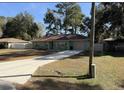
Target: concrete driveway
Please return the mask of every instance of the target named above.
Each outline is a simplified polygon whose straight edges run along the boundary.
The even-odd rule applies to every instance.
[[[58,60],[61,59],[77,54],[81,52],[82,51],[72,51],[66,50],[68,51],[64,51],[48,55],[44,56],[40,56],[30,59],[20,60],[5,62],[1,63],[3,62],[0,62],[0,79],[5,80],[11,82],[13,82],[23,84],[31,77],[32,73],[34,73],[39,66],[43,66],[44,65]]]

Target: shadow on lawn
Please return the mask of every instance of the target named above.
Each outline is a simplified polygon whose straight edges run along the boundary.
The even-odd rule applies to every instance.
[[[27,51],[22,51],[12,52],[4,54],[1,54],[0,57],[0,61],[4,61],[8,60],[12,58],[21,57],[31,56],[35,56],[38,55],[38,56],[50,54],[52,52],[48,51],[42,51],[34,50],[36,51],[30,50],[25,50]]]
[[[124,90],[124,80],[122,80],[119,85],[119,87],[123,88]]]
[[[70,57],[67,58],[73,59],[77,59],[83,57],[89,57],[89,52],[87,51],[83,52],[82,52],[78,54],[74,55]],[[95,53],[95,57],[102,56],[104,55],[100,52],[97,53]]]
[[[117,51],[119,52],[116,51],[114,52],[108,52],[103,55],[110,55],[114,57],[124,57],[124,51]]]
[[[70,76],[72,75],[68,76],[70,75],[62,75],[64,76],[60,75],[62,76],[58,75],[32,75],[32,77],[49,77],[62,78],[76,78],[78,80],[87,79],[91,79],[89,75],[85,74],[87,75],[82,75],[78,76],[76,75]]]
[[[30,90],[102,90],[102,87],[98,85],[92,85],[85,83],[79,83],[81,84],[77,83],[73,83],[65,82],[56,80],[48,79],[43,80],[45,81],[38,80],[34,81],[30,81],[25,84],[26,85],[21,86],[17,85],[17,89],[19,89],[24,90],[22,89],[27,90],[29,89]]]
[[[95,52],[94,56],[96,57],[107,56],[120,57],[124,57],[124,52],[122,51],[118,51],[114,52],[108,52],[104,53],[100,52]],[[68,58],[74,59],[84,57],[89,57],[89,52],[87,50],[86,52],[82,52],[76,55],[70,57]]]

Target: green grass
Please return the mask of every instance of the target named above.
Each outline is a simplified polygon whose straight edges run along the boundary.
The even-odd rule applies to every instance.
[[[48,64],[42,67],[39,67],[35,73],[33,74],[38,77],[33,77],[24,85],[20,87],[19,86],[16,88],[21,89],[123,89],[124,87],[124,57],[115,57],[107,55],[103,56],[96,56],[94,60],[94,61],[96,65],[96,71],[97,71],[95,79],[90,79],[84,76],[87,74],[88,70],[88,56],[79,55],[75,56],[68,58],[55,62]],[[62,75],[57,73],[56,71],[58,71],[62,73]]]

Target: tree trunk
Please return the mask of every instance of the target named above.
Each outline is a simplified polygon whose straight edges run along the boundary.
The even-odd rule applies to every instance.
[[[73,25],[72,28],[71,34],[74,34],[74,30],[75,32]]]
[[[76,34],[77,30],[76,26],[75,25],[75,30],[74,34]]]
[[[65,36],[67,33],[67,28],[65,28]]]

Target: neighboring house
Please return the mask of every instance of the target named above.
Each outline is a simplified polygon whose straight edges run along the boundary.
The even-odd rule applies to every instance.
[[[109,52],[114,52],[119,51],[119,52],[123,51],[124,53],[124,38],[119,39],[115,38],[117,39],[111,38],[106,38],[108,39],[104,39],[103,47],[104,51]]]
[[[53,50],[87,50],[89,45],[88,39],[85,37],[81,35],[56,35],[52,36],[46,36],[42,38],[38,39],[32,40],[33,46],[33,48],[38,49]]]
[[[28,48],[32,48],[31,45],[32,45],[29,41],[25,41],[20,39],[12,38],[1,38],[0,41],[0,48],[8,48],[21,49]]]

